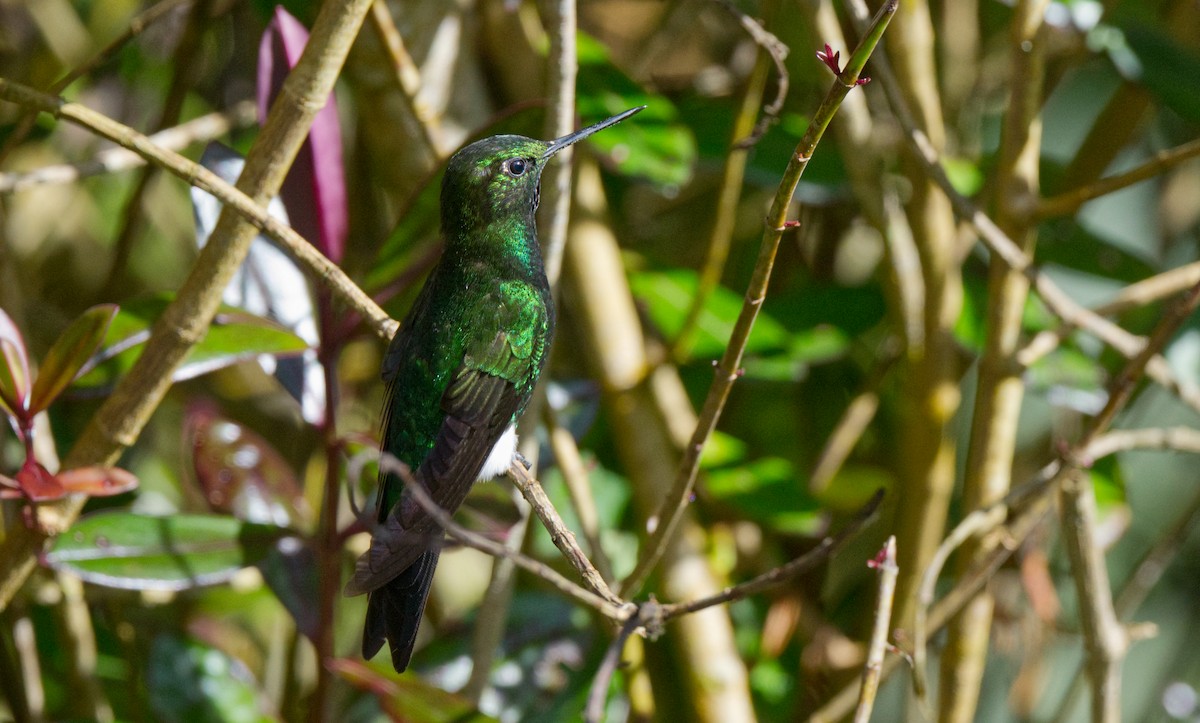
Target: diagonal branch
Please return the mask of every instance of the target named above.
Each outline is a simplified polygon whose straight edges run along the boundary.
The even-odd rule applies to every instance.
[[[704,403],[697,426],[685,451],[672,487],[651,519],[655,527],[634,570],[620,587],[622,595],[630,595],[638,591],[660,559],[673,532],[689,502],[697,476],[701,451],[715,428],[734,383],[739,377],[742,358],[749,335],[764,301],[777,250],[787,223],[786,214],[797,185],[818,143],[847,93],[855,87],[863,67],[878,43],[898,5],[898,0],[888,0],[881,8],[842,72],[831,87],[790,159],[767,217],[756,266],[744,299],[743,306]]]

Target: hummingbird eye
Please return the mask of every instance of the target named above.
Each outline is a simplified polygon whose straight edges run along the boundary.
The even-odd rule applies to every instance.
[[[529,164],[523,159],[518,158],[509,160],[504,166],[505,171],[511,176],[516,177],[522,176],[528,169]]]

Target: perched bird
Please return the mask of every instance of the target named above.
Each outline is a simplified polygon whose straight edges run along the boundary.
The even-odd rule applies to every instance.
[[[382,449],[408,466],[439,507],[451,514],[460,506],[474,482],[504,474],[516,454],[516,422],[526,406],[548,358],[554,326],[554,309],[536,235],[535,214],[539,199],[539,181],[544,166],[559,151],[642,110],[643,105],[548,143],[512,134],[486,138],[461,149],[448,162],[441,190],[441,228],[446,247],[389,347],[381,371],[388,388],[383,417]],[[372,658],[388,640],[394,667],[399,673],[407,668],[441,548],[443,531],[414,499],[396,474],[382,471],[377,499],[377,525],[370,549],[359,558],[345,594],[370,593],[363,637],[363,657]]]

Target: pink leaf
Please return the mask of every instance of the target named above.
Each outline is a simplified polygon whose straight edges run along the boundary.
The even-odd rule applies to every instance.
[[[123,469],[110,467],[89,466],[61,472],[55,476],[68,493],[78,493],[93,496],[114,496],[134,489],[139,485],[138,477]]]
[[[334,262],[341,261],[348,228],[347,205],[341,131],[335,100],[331,94],[329,102],[317,113],[307,138],[297,156],[280,192],[292,226]],[[308,40],[308,32],[301,23],[281,7],[277,6],[273,17],[260,42],[257,93],[260,122],[265,122],[269,107],[277,95],[291,68],[295,66]]]
[[[40,464],[35,461],[27,459],[21,470],[17,472],[15,478],[25,497],[34,502],[56,500],[65,496],[66,490],[59,480],[51,474]]]

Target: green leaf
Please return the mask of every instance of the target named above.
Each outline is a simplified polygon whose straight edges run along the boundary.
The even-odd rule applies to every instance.
[[[53,569],[69,572],[91,583],[112,588],[142,590],[181,590],[224,582],[241,569],[262,560],[269,552],[273,542],[286,533],[281,528],[242,522],[231,517],[183,514],[158,517],[122,511],[104,511],[81,518],[69,531],[57,537],[45,560]]]
[[[689,269],[671,269],[663,271],[635,272],[629,277],[632,290],[646,305],[651,319],[668,338],[677,336],[683,325],[698,284],[698,273]],[[725,287],[718,286],[708,299],[697,320],[697,330],[691,356],[701,358],[713,358],[722,355],[742,308],[742,297]],[[782,349],[789,341],[789,332],[771,316],[760,312],[747,343],[747,352],[759,352]]]
[[[296,356],[308,348],[307,343],[297,335],[272,322],[232,307],[222,305],[206,335],[191,351],[174,376],[173,381],[182,381],[242,362],[256,359],[259,355]],[[149,336],[150,330],[172,299],[172,295],[160,295],[133,302],[122,307],[109,325],[101,350],[88,364],[74,386],[84,390],[106,390],[131,369]]]
[[[117,305],[105,304],[90,308],[67,327],[50,348],[40,366],[32,392],[31,413],[35,414],[47,408],[53,401],[71,382],[104,340],[105,334],[118,309]]]
[[[647,105],[646,109],[634,117],[589,138],[588,143],[613,161],[620,173],[644,178],[662,186],[677,188],[685,184],[691,177],[697,154],[696,140],[690,128],[680,120],[675,106],[665,97],[645,90],[611,62],[607,50],[599,41],[580,31],[577,36],[578,77],[577,84],[577,113],[590,124],[639,105]]]
[[[265,723],[275,720],[262,709],[263,697],[250,671],[240,661],[213,647],[171,635],[155,636],[147,663],[145,682],[154,719],[168,723],[180,722],[195,723]]]

